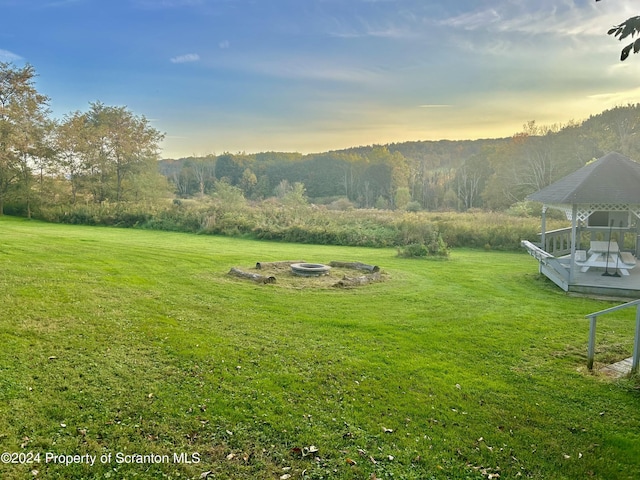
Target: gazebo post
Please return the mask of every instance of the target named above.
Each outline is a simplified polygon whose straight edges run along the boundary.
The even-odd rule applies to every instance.
[[[541,224],[541,243],[540,248],[542,248],[542,250],[546,251],[546,214],[548,207],[545,203],[542,207]]]
[[[577,204],[573,203],[572,206],[572,216],[571,239],[571,252],[570,256],[571,258],[570,262],[569,275],[569,283],[571,284],[574,282],[575,268],[576,237],[577,227]]]

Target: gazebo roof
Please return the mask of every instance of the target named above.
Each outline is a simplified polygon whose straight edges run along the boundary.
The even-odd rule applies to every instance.
[[[548,186],[528,196],[528,200],[537,201],[546,204],[564,205],[605,203],[610,204],[640,204],[640,164],[618,153],[612,152],[568,175]]]

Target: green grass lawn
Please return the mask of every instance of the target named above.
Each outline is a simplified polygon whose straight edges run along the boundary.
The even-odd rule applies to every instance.
[[[454,250],[448,262],[399,259],[394,250],[296,245],[149,231],[55,225],[0,217],[0,452],[14,452],[10,459],[29,464],[0,463],[0,479],[51,478],[368,479],[372,478],[443,479],[533,478],[556,479],[640,479],[640,391],[633,380],[614,381],[586,372],[587,314],[614,304],[568,296],[538,275],[535,260],[525,254]],[[250,269],[257,261],[293,260],[327,263],[333,260],[358,261],[381,266],[388,280],[355,289],[318,288],[304,283],[260,285],[226,275],[232,266]],[[596,362],[616,361],[631,355],[635,312],[629,309],[600,319]],[[46,463],[46,455],[95,455],[95,465]]]

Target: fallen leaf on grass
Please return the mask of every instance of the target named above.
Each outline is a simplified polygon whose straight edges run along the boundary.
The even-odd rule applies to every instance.
[[[357,465],[357,462],[354,460],[350,458],[346,458],[346,463],[352,466]]]
[[[199,477],[200,479],[204,479],[208,478],[209,475],[212,474],[212,471],[207,471],[202,473],[201,473]]]
[[[280,478],[280,480],[287,480],[291,478],[291,474],[284,474],[278,478]]]
[[[385,428],[387,427],[382,427],[384,433],[393,433],[393,429]]]

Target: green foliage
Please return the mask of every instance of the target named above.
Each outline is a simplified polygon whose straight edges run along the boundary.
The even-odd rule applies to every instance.
[[[449,252],[441,236],[437,235],[435,241],[429,244],[421,244],[417,243],[411,244],[398,248],[398,256],[408,258],[430,257],[445,258],[449,256]]]
[[[283,204],[292,207],[297,207],[306,206],[308,202],[305,191],[305,187],[303,183],[299,182],[295,182],[290,189],[283,194],[281,200]]]
[[[330,202],[326,207],[330,210],[337,210],[344,211],[353,210],[355,207],[354,203],[347,198],[341,197],[343,198],[338,198]]]
[[[413,243],[398,249],[398,256],[409,258],[424,257],[428,256],[429,252],[425,244]]]
[[[227,210],[240,209],[246,205],[246,200],[241,189],[238,187],[231,185],[225,180],[220,180],[215,183],[215,191],[213,195],[214,200],[224,206]]]
[[[411,200],[411,195],[409,189],[406,187],[401,187],[397,189],[394,202],[396,209],[407,210],[407,206]]]
[[[407,204],[405,209],[409,212],[417,212],[423,209],[420,203],[416,201],[412,201],[408,203]]]

